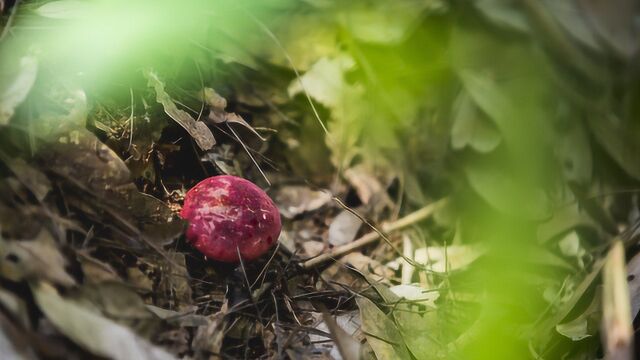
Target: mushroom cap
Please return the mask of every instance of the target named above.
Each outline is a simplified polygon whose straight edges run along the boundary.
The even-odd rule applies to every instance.
[[[186,234],[187,240],[204,255],[214,260],[225,262],[239,262],[238,249],[243,261],[253,260],[263,255],[276,243],[281,230],[281,221],[278,209],[274,203],[264,191],[249,181],[239,177],[224,175],[207,178],[188,191],[185,197],[180,216],[189,222]]]

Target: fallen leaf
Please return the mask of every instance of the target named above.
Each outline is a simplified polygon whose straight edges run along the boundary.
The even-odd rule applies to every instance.
[[[225,320],[228,310],[228,304],[225,300],[220,310],[220,311],[208,317],[208,324],[198,327],[196,330],[192,345],[197,354],[206,355],[215,354],[219,354],[227,327],[227,323]]]
[[[328,191],[312,190],[311,188],[304,186],[283,186],[275,193],[275,201],[282,215],[288,218],[292,218],[302,213],[316,210],[327,204],[332,199],[332,195]]]
[[[45,283],[33,283],[32,290],[36,303],[44,314],[58,330],[72,340],[92,353],[99,356],[119,360],[142,359],[167,360],[176,358],[164,350],[149,343],[127,328],[70,300],[64,298],[59,295],[55,288]]]
[[[206,124],[191,117],[186,111],[179,109],[175,103],[165,91],[165,86],[156,73],[148,70],[144,74],[148,81],[148,86],[154,89],[156,93],[156,101],[163,105],[166,114],[175,121],[188,132],[202,150],[209,150],[217,143],[211,131]]]
[[[189,309],[180,312],[161,308],[151,305],[147,305],[147,308],[159,318],[166,321],[171,324],[176,324],[180,326],[191,327],[208,326],[210,323],[210,318],[202,315],[194,314],[197,308]]]
[[[302,247],[306,256],[310,257],[314,257],[320,254],[324,251],[325,247],[324,243],[323,243],[319,241],[307,240],[302,243]]]
[[[356,301],[359,308],[362,324],[362,330],[369,344],[375,353],[378,359],[410,359],[410,355],[405,345],[401,335],[394,323],[369,299],[362,297],[357,297]]]
[[[44,279],[65,286],[71,286],[75,284],[75,280],[66,272],[65,267],[67,263],[65,258],[60,252],[51,234],[46,230],[41,230],[34,240],[11,241],[0,239],[0,273],[5,277],[14,281]]]
[[[336,347],[332,350],[331,354],[335,354],[334,358],[341,358],[344,360],[355,360],[360,359],[360,350],[361,344],[353,337],[353,333],[350,333],[343,328],[333,316],[323,311],[322,316],[323,321],[321,324],[325,324],[326,329],[331,335]],[[320,329],[317,327],[315,328],[324,331],[324,329]],[[334,353],[337,349],[337,354]]]
[[[362,220],[349,211],[347,210],[343,210],[334,218],[329,227],[328,234],[328,243],[334,246],[338,246],[346,244],[354,240],[362,224]]]
[[[38,201],[42,201],[51,190],[52,185],[46,175],[20,158],[11,159],[5,154],[0,151],[0,158],[9,168],[26,188],[35,196]]]
[[[359,197],[363,204],[378,203],[385,205],[391,202],[385,189],[381,182],[363,166],[358,165],[353,167],[346,169],[343,174],[345,178],[355,189]]]
[[[458,270],[468,266],[485,253],[482,249],[468,245],[452,245],[445,247],[436,247],[432,246],[424,248],[419,248],[415,250],[414,259],[417,263],[423,264],[432,271],[439,272],[444,272]]]
[[[564,336],[569,338],[574,341],[578,341],[595,335],[598,331],[598,326],[601,314],[601,292],[599,287],[589,306],[579,315],[572,320],[556,325],[556,331]]]
[[[399,297],[416,303],[417,304],[423,304],[435,308],[435,301],[440,297],[440,291],[430,290],[414,285],[404,284],[390,287],[389,290],[395,294]]]

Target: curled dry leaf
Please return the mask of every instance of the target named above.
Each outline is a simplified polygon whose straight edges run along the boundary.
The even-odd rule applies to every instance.
[[[220,351],[227,326],[225,319],[228,309],[228,304],[226,301],[222,306],[219,312],[218,312],[208,317],[208,324],[198,327],[193,342],[193,347],[196,352],[201,355],[216,354],[220,353]]]
[[[203,92],[205,102],[211,107],[209,115],[209,119],[216,124],[225,123],[236,123],[241,125],[248,129],[259,138],[263,141],[267,141],[257,131],[240,116],[235,113],[230,113],[225,111],[227,103],[226,99],[221,96],[212,88],[205,88]]]
[[[344,177],[355,189],[362,203],[369,204],[372,202],[380,202],[381,205],[386,205],[392,203],[384,187],[380,181],[363,166],[357,165],[344,171]]]
[[[292,218],[305,212],[317,210],[328,203],[332,199],[332,195],[326,191],[313,190],[305,186],[284,186],[278,190],[275,196],[275,201],[282,215],[288,218]]]
[[[64,185],[74,187],[69,197],[76,195],[78,189],[93,196],[79,196],[75,199],[84,206],[106,211],[123,226],[128,233],[133,232],[137,235],[142,235],[147,242],[153,245],[165,245],[183,232],[184,223],[175,216],[167,204],[149,195],[140,192],[131,181],[131,174],[125,163],[115,152],[86,130],[75,130],[59,137],[58,141],[48,145],[47,151],[41,151],[38,156],[48,169],[65,179]]]
[[[152,71],[146,70],[145,75],[148,81],[148,86],[154,89],[156,93],[156,99],[158,103],[162,104],[166,114],[175,121],[188,132],[202,150],[209,150],[217,143],[211,131],[206,124],[195,119],[185,111],[178,108],[176,104],[165,90],[165,86],[156,73]]]

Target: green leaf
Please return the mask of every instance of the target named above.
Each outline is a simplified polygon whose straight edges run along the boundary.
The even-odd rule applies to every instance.
[[[476,0],[474,3],[475,7],[487,18],[498,26],[507,27],[518,31],[525,32],[529,32],[529,25],[525,14],[514,0]]]
[[[437,4],[430,4],[426,1],[411,1],[413,2],[395,3],[391,3],[379,2],[377,7],[365,2],[355,2],[356,6],[351,6],[340,18],[341,22],[351,34],[355,38],[363,42],[379,44],[394,44],[398,43],[404,39],[412,28],[414,28],[421,16],[428,6],[437,6]],[[389,16],[389,6],[393,7],[392,12],[394,16]]]
[[[520,216],[529,219],[541,220],[547,217],[550,211],[550,205],[548,197],[541,189],[528,184],[522,179],[515,176],[489,159],[478,159],[467,162],[464,169],[470,186],[495,209],[506,214],[510,214]]]
[[[600,43],[591,29],[588,18],[585,17],[580,5],[577,1],[567,1],[543,0],[543,2],[551,14],[556,19],[558,24],[564,28],[571,36],[585,45],[594,50],[600,50],[601,48]]]
[[[608,116],[600,117],[596,115],[588,117],[588,122],[592,133],[596,139],[623,170],[636,179],[640,179],[640,146],[640,142],[636,139],[640,138],[640,128],[637,124],[637,121],[630,121],[621,119],[612,114]]]
[[[508,127],[511,115],[516,114],[515,107],[510,100],[497,85],[497,84],[488,77],[469,70],[461,70],[459,75],[467,91],[476,104],[494,121],[500,130],[504,132]]]
[[[466,92],[462,92],[458,98],[455,105],[454,116],[451,134],[452,147],[457,150],[462,150],[467,146],[481,153],[491,152],[501,143],[502,139],[500,134],[493,124],[478,111]]]
[[[309,70],[298,79],[293,80],[288,89],[289,95],[293,97],[298,94],[306,91],[311,97],[323,105],[333,109],[340,105],[345,92],[349,87],[344,78],[346,72],[355,67],[355,61],[348,55],[343,54],[335,57],[325,57],[313,64]]]
[[[439,333],[438,328],[438,320],[436,311],[429,308],[421,314],[419,307],[406,305],[396,310],[393,315],[399,328],[399,330],[406,345],[415,358],[423,360],[446,358],[444,350],[436,338]]]

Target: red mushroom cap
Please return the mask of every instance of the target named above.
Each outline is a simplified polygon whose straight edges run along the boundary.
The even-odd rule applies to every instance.
[[[239,262],[238,249],[243,261],[256,259],[268,251],[276,242],[281,230],[281,221],[279,212],[276,206],[266,193],[256,185],[242,178],[225,175],[206,178],[188,191],[185,197],[184,204],[180,216],[189,222],[186,236],[189,242],[198,250],[209,258],[224,262]]]

